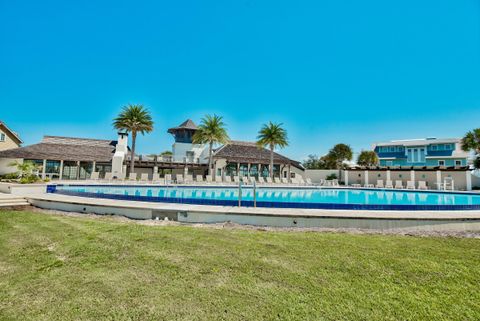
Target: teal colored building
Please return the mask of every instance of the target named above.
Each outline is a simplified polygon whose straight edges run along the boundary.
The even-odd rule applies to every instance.
[[[379,159],[380,166],[401,166],[406,167],[410,166],[445,167],[464,167],[468,165],[470,153],[461,150],[461,139],[455,138],[440,139],[434,138],[427,138],[423,139],[399,140],[377,143],[372,146]]]

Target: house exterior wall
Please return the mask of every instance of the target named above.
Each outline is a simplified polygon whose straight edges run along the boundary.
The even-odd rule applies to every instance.
[[[457,166],[467,166],[468,164],[467,158],[451,158],[440,157],[436,158],[426,158],[426,161],[423,163],[408,163],[406,159],[402,158],[394,159],[379,159],[380,166],[424,166],[433,167],[440,166],[438,161],[443,161],[445,165],[440,165],[448,167]],[[457,164],[456,161],[460,161],[460,164]]]
[[[0,151],[10,149],[17,148],[21,145],[17,142],[18,141],[13,139],[11,133],[2,126],[0,126],[0,147]],[[4,138],[3,141],[1,138]]]
[[[426,140],[402,141],[393,141],[391,143],[382,143],[378,146],[373,147],[375,152],[379,158],[379,164],[382,166],[426,166],[430,167],[443,166],[449,167],[456,166],[468,166],[469,153],[465,152],[461,149],[461,139],[455,139],[441,140],[435,139],[424,139]]]
[[[183,162],[187,159],[188,162],[193,162],[208,163],[208,159],[204,159],[208,156],[208,146],[201,144],[196,144],[176,142],[172,147],[173,156],[173,160],[177,162]],[[194,155],[191,157],[187,156],[187,152],[190,152]]]
[[[3,175],[17,172],[17,169],[14,167],[9,165],[11,164],[11,163],[16,161],[23,162],[23,159],[16,159],[0,158],[0,175]]]

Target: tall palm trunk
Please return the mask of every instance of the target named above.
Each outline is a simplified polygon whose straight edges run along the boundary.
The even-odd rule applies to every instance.
[[[273,164],[274,154],[274,146],[272,145],[270,145],[270,176],[273,180],[274,174]]]
[[[212,162],[213,164],[212,156],[213,142],[210,142],[209,147],[209,160],[208,175],[212,175]]]
[[[135,153],[136,139],[137,133],[134,131],[132,131],[132,143],[131,158],[130,169],[130,173],[133,173],[134,171]]]

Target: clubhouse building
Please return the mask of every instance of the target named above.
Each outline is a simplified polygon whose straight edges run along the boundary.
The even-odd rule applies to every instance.
[[[112,172],[118,178],[127,177],[130,163],[135,161],[135,173],[148,173],[151,178],[154,173],[165,174],[175,174],[206,175],[208,171],[208,146],[203,144],[193,144],[193,136],[198,128],[192,120],[187,120],[178,126],[169,129],[168,133],[173,134],[174,142],[172,148],[172,155],[138,155],[132,160],[128,143],[128,135],[120,132],[117,140],[110,140],[53,136],[45,136],[39,143],[23,147],[15,146],[0,152],[0,175],[17,171],[10,164],[14,161],[30,161],[40,165],[42,178],[69,180],[89,179],[92,172],[99,172],[101,178],[108,172]],[[246,176],[250,177],[267,176],[270,159],[270,151],[257,147],[255,143],[250,142],[233,141],[214,150],[213,155],[214,169],[212,175],[217,176]],[[301,164],[275,152],[274,157],[274,176],[287,177],[303,176],[304,170]]]

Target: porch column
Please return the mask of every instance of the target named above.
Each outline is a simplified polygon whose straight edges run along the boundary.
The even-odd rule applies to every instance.
[[[261,164],[256,165],[258,166],[258,177],[264,177],[262,175],[261,168]]]
[[[345,186],[348,186],[349,182],[348,181],[349,177],[348,170],[345,170],[344,173],[345,178],[344,176],[344,182]],[[347,192],[346,194],[348,194]]]
[[[184,168],[184,178],[185,178],[187,174],[188,176],[188,168],[186,165]]]
[[[391,171],[389,170],[387,170],[386,175],[386,179],[387,181],[391,181]]]
[[[468,169],[466,172],[466,189],[467,191],[471,191],[472,189],[472,175],[470,171]]]
[[[63,178],[63,174],[64,160],[61,160],[60,163],[60,167],[59,180],[62,180]]]
[[[364,175],[365,176],[364,180],[364,184],[367,185],[369,184],[369,171],[367,170],[365,170]]]
[[[247,165],[247,177],[250,178],[250,169],[251,165],[249,162]]]
[[[80,178],[80,161],[77,161],[77,172],[76,179],[79,180]]]
[[[415,186],[415,172],[416,171],[412,170],[410,172],[410,179],[414,184]]]
[[[158,166],[154,166],[153,168],[153,172],[154,174],[158,174]]]
[[[92,164],[92,173],[96,171],[96,161],[93,161]]]
[[[236,176],[240,177],[240,162],[237,162],[237,175]]]
[[[437,188],[439,191],[441,188],[441,171],[437,170],[436,172],[436,176]]]
[[[44,180],[46,177],[46,167],[47,161],[45,158],[43,161],[42,171],[41,178]]]
[[[287,168],[288,178],[290,181],[291,177],[291,165],[289,164]]]

